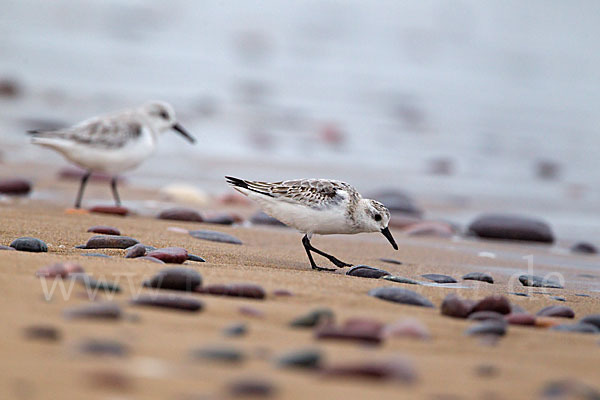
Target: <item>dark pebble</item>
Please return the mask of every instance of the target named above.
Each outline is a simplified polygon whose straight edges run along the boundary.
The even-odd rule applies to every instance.
[[[299,317],[295,319],[290,322],[290,326],[295,327],[305,328],[314,327],[323,324],[328,324],[334,321],[334,313],[329,309],[315,309],[307,314]]]
[[[233,283],[235,284],[210,285],[203,287],[197,287],[195,292],[207,294],[236,297],[240,297],[256,299],[263,299],[266,297],[266,293],[262,287],[258,285],[250,283]]]
[[[159,219],[170,220],[182,221],[197,222],[203,222],[202,216],[196,211],[192,209],[180,207],[165,210],[160,213],[158,217]]]
[[[142,257],[138,257],[137,260],[141,260],[150,261],[154,263],[162,264],[166,264],[163,261],[153,257],[144,256]]]
[[[67,262],[65,263],[58,263],[43,267],[36,272],[36,276],[39,277],[52,278],[59,277],[64,278],[71,274],[84,273],[84,269],[78,264]]]
[[[105,254],[99,253],[84,253],[86,254],[82,254],[82,256],[92,257],[107,258],[113,258],[110,256]]]
[[[139,243],[139,241],[130,237],[125,236],[103,235],[94,236],[88,240],[84,248],[87,249],[100,249],[105,248],[122,249],[126,249],[135,245]]]
[[[592,297],[590,295],[586,294],[576,293],[575,296],[580,297],[585,297],[587,298]]]
[[[129,247],[125,256],[125,258],[135,258],[142,257],[146,255],[146,246],[140,243],[138,243],[133,246]]]
[[[523,286],[533,287],[556,288],[563,289],[563,287],[560,283],[537,276],[533,275],[519,275],[519,280]]]
[[[391,274],[384,270],[379,269],[364,265],[359,265],[351,268],[346,272],[346,275],[360,277],[365,278],[369,278],[378,279],[382,277]]]
[[[119,206],[96,206],[89,209],[90,212],[95,213],[114,215],[122,216],[126,216],[131,212],[127,208]]]
[[[369,291],[369,295],[383,300],[402,304],[434,308],[434,305],[428,299],[417,293],[403,288],[395,287],[379,287]]]
[[[378,330],[368,327],[354,326],[356,327],[348,326],[340,327],[330,324],[325,324],[317,328],[314,334],[316,339],[325,339],[342,340],[353,341],[371,344],[380,344],[383,338],[381,333],[382,327]]]
[[[372,194],[372,199],[376,199],[387,207],[390,211],[420,217],[422,214],[422,210],[418,208],[412,198],[407,193],[392,189],[385,189]]]
[[[473,301],[461,298],[454,294],[450,294],[445,297],[442,303],[441,308],[441,314],[444,315],[456,318],[467,318],[472,311],[474,305]]]
[[[384,279],[389,281],[398,283],[416,285],[420,285],[417,281],[407,278],[399,276],[391,275],[385,275],[387,276],[382,276],[381,279]]]
[[[423,274],[422,277],[437,283],[443,284],[456,283],[458,282],[453,278],[449,276],[440,274]]]
[[[276,387],[269,381],[256,379],[251,379],[239,379],[231,382],[227,385],[229,394],[235,397],[269,397],[274,395],[277,391]]]
[[[126,356],[129,352],[129,347],[117,341],[105,339],[89,339],[82,342],[78,347],[79,351],[83,353],[102,356],[104,355],[113,356],[120,356],[118,357]]]
[[[224,233],[216,231],[204,230],[193,230],[188,233],[193,237],[197,239],[207,240],[210,241],[224,243],[228,243],[232,244],[241,245],[242,241],[235,237],[231,235]]]
[[[512,240],[529,241],[548,243],[554,243],[554,236],[549,225],[542,221],[527,217],[512,215],[501,215],[488,214],[477,217],[470,225],[469,231],[483,238]]]
[[[505,316],[504,318],[507,323],[511,325],[517,325],[534,326],[536,321],[535,316],[527,313],[512,313]]]
[[[247,334],[248,330],[247,325],[244,323],[235,323],[223,329],[223,335],[229,337],[239,337],[244,336]]]
[[[122,316],[122,311],[118,304],[111,302],[105,302],[103,303],[97,303],[74,307],[65,310],[63,314],[67,319],[91,319],[114,320],[119,320]]]
[[[108,226],[92,226],[86,231],[89,232],[96,233],[106,235],[113,235],[120,236],[120,231],[116,228],[115,228]]]
[[[481,364],[476,366],[475,371],[476,375],[480,376],[481,377],[492,377],[498,375],[499,371],[499,370],[496,366],[489,364]]]
[[[465,334],[469,336],[480,335],[493,335],[502,336],[506,334],[507,328],[507,323],[503,321],[496,321],[488,320],[477,324],[472,326],[465,331]]]
[[[156,258],[166,263],[181,264],[188,259],[188,253],[186,249],[179,247],[168,247],[155,250],[148,252],[146,256]]]
[[[27,339],[36,340],[42,340],[46,341],[55,342],[61,340],[61,332],[56,327],[48,325],[34,325],[24,328],[24,335]]]
[[[499,295],[493,295],[484,298],[476,303],[473,308],[471,312],[484,311],[494,311],[501,314],[509,314],[512,308],[510,302],[506,297]]]
[[[590,324],[591,324],[599,328],[600,330],[600,314],[590,314],[592,315],[588,315],[580,320],[581,323]]]
[[[1,245],[0,246],[0,250],[15,251],[16,251],[15,249],[9,246]]]
[[[22,93],[22,88],[20,84],[15,80],[11,78],[0,78],[0,97],[11,98],[19,97]]]
[[[566,302],[566,298],[559,296],[550,296],[551,299],[562,302]]]
[[[521,292],[512,292],[508,293],[510,294],[523,297],[529,297],[529,294]]]
[[[319,369],[321,364],[322,356],[320,351],[316,350],[312,350],[303,350],[295,351],[284,354],[278,358],[276,362],[277,366],[285,368],[312,369]]]
[[[204,217],[204,223],[222,225],[231,225],[235,223],[236,223],[236,219],[232,216],[228,214],[216,214],[218,215]]]
[[[136,305],[145,306],[174,309],[191,312],[196,312],[202,310],[203,306],[202,302],[194,298],[170,295],[141,295],[131,300],[131,304]]]
[[[473,272],[467,274],[462,277],[463,280],[473,280],[485,282],[492,284],[494,283],[494,280],[492,276],[486,273],[478,272]]]
[[[557,331],[565,332],[584,333],[588,333],[595,334],[600,333],[600,329],[594,325],[585,323],[577,322],[579,323],[568,325],[570,324],[557,325],[550,328],[550,330]]]
[[[575,244],[571,247],[571,251],[574,253],[587,254],[597,254],[598,250],[593,244],[585,242],[580,242]]]
[[[249,220],[252,224],[257,225],[283,226],[287,226],[278,220],[268,215],[262,211],[259,211],[253,215]]]
[[[469,313],[468,320],[481,321],[493,320],[496,321],[504,321],[504,315],[494,311],[478,311],[470,314]]]
[[[200,262],[206,262],[206,260],[199,256],[198,256],[191,254],[188,253],[188,259],[189,261]]]
[[[400,261],[395,259],[387,258],[380,258],[379,260],[386,263],[398,265],[402,265],[403,263]]]
[[[149,287],[182,291],[192,291],[197,287],[202,285],[202,276],[196,271],[189,268],[167,268],[160,271],[147,282],[144,286]]]
[[[30,237],[22,237],[14,240],[9,246],[13,248],[18,251],[33,252],[47,252],[48,250],[46,243],[39,239]]]
[[[15,196],[26,195],[30,193],[32,188],[32,184],[29,181],[20,179],[0,179],[0,194]]]
[[[229,347],[207,347],[209,348],[204,348],[192,350],[191,354],[192,358],[197,359],[204,359],[234,363],[240,362],[245,359],[244,353],[237,349]]]
[[[600,392],[596,389],[582,382],[572,379],[564,379],[562,380],[552,381],[546,384],[542,390],[541,395],[542,400],[576,399],[583,400],[600,400]]]
[[[574,318],[575,314],[573,310],[566,306],[553,305],[555,306],[549,306],[544,308],[539,311],[536,315],[540,316],[553,317],[570,318]]]
[[[272,294],[275,296],[284,297],[288,297],[293,296],[293,293],[290,291],[286,289],[277,289],[272,292]]]
[[[405,360],[401,359],[400,360],[363,362],[354,364],[342,364],[325,367],[322,374],[327,377],[338,377],[347,379],[356,378],[363,378],[377,380],[382,380],[399,381],[405,383],[411,383],[415,381],[417,377],[416,372],[412,364]]]

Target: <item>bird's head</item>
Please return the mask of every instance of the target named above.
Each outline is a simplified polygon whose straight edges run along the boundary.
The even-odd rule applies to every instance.
[[[153,101],[145,104],[139,109],[146,117],[153,126],[157,133],[162,133],[171,129],[175,130],[192,143],[195,143],[195,138],[188,133],[178,122],[173,108],[169,103],[158,101]]]
[[[388,227],[391,215],[388,209],[381,203],[377,201],[369,199],[361,199],[359,205],[359,223],[364,230],[370,232],[381,232],[388,240],[394,249],[398,251],[398,247]]]

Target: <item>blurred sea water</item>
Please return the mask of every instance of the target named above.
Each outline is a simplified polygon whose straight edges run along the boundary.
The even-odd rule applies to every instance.
[[[0,99],[0,142],[5,164],[29,162],[57,167],[63,164],[60,155],[29,145],[23,131],[41,124],[69,125],[92,115],[134,105],[156,97],[173,103],[183,125],[200,140],[193,148],[174,134],[164,134],[156,156],[131,174],[138,183],[155,187],[173,181],[192,182],[211,191],[227,191],[221,176],[229,174],[266,181],[300,177],[330,177],[352,182],[363,192],[388,187],[402,188],[430,206],[430,215],[464,222],[480,211],[511,211],[537,215],[549,219],[561,234],[575,238],[597,235],[600,218],[600,164],[597,157],[600,146],[600,43],[600,2],[539,0],[520,1],[440,0],[410,1],[285,1],[101,0],[0,0],[0,78],[12,78],[23,86],[23,95],[14,99]]]

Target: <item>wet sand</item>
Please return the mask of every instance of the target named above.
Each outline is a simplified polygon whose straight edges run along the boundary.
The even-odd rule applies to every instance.
[[[49,244],[49,253],[0,251],[1,313],[4,328],[0,347],[0,398],[45,399],[155,399],[227,398],[227,383],[239,378],[261,378],[276,386],[276,397],[294,399],[317,398],[505,399],[536,398],[548,381],[573,378],[593,386],[600,382],[598,335],[553,332],[540,328],[510,326],[507,335],[494,346],[481,344],[479,339],[463,335],[472,322],[441,316],[439,306],[446,295],[453,292],[474,300],[498,292],[532,313],[547,305],[564,304],[574,309],[577,319],[600,310],[597,291],[599,273],[569,265],[568,259],[581,261],[583,256],[563,256],[565,268],[549,265],[535,265],[542,271],[560,271],[566,278],[565,290],[548,289],[546,293],[522,297],[506,294],[513,291],[528,292],[518,283],[510,282],[515,269],[526,273],[526,262],[478,256],[479,251],[553,257],[548,247],[496,242],[407,237],[397,230],[393,231],[401,251],[395,252],[381,235],[317,237],[312,244],[349,262],[382,268],[398,275],[422,281],[421,274],[438,273],[454,276],[464,288],[405,285],[379,280],[345,276],[343,270],[333,273],[311,271],[297,232],[283,228],[255,227],[233,227],[159,220],[148,216],[69,215],[63,206],[39,200],[10,201],[0,207],[0,244],[8,245],[15,237],[34,236]],[[94,224],[118,227],[122,233],[154,247],[179,246],[207,259],[207,263],[185,263],[202,275],[205,284],[248,282],[259,284],[268,292],[265,300],[226,298],[196,294],[206,305],[200,313],[185,313],[129,306],[128,299],[141,290],[141,282],[166,266],[155,263],[124,259],[125,250],[82,250],[73,248],[93,235],[85,231]],[[61,313],[69,306],[90,302],[83,287],[76,285],[68,301],[57,292],[50,301],[45,301],[43,287],[34,272],[41,267],[59,261],[75,261],[95,277],[119,282],[123,291],[113,297],[129,316],[119,321],[67,321]],[[318,307],[332,308],[339,322],[351,317],[366,317],[389,323],[408,318],[417,318],[431,331],[432,339],[426,342],[407,338],[389,338],[381,346],[371,347],[349,342],[315,340],[312,330],[290,329],[289,320]],[[318,373],[283,370],[275,366],[273,360],[284,352],[307,348],[322,349],[325,366],[365,360],[384,360],[400,355],[413,364],[419,377],[414,384],[324,377]],[[434,302],[435,310],[389,303],[367,296],[369,289],[382,286],[397,286],[416,291]],[[190,349],[219,344],[239,348],[248,355],[246,362],[232,365],[190,359]],[[86,338],[115,339],[130,346],[132,352],[124,357],[99,357],[80,354],[75,347]],[[169,231],[169,227],[216,230],[234,235],[245,243],[241,246],[197,240],[185,234]],[[63,335],[61,341],[50,343],[25,339],[23,328],[41,324],[57,327]],[[250,333],[240,338],[224,338],[221,330],[235,322],[247,321]],[[493,285],[459,279],[465,273],[473,271],[491,272],[496,281]],[[122,381],[98,386],[98,374],[116,373]],[[238,308],[248,305],[265,313],[262,319],[241,314]],[[215,205],[212,209],[225,209],[249,216],[255,209],[251,207],[226,207]],[[148,194],[125,188],[124,197],[131,200]],[[295,294],[290,297],[273,296],[272,291],[285,288]],[[495,373],[486,377],[477,373],[480,367],[493,366]],[[403,265],[390,265],[379,260],[382,256],[401,260]],[[107,253],[113,258],[82,257],[85,252]],[[550,300],[549,295],[564,296],[567,303]],[[581,273],[596,275],[595,280],[578,277]],[[90,194],[105,188],[93,185]],[[579,297],[574,294],[585,293],[592,297]],[[71,191],[74,185],[60,184]]]

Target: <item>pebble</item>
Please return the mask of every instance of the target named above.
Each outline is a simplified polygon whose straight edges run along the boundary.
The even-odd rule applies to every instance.
[[[345,275],[366,278],[378,279],[386,275],[390,275],[390,273],[384,270],[379,269],[364,265],[357,265],[359,266],[354,266],[347,271]]]
[[[223,329],[223,335],[229,337],[239,337],[244,336],[247,334],[248,330],[247,324],[243,323],[235,323]]]
[[[240,217],[236,218],[235,217],[229,214],[225,213],[214,214],[216,215],[205,216],[204,219],[203,223],[222,225],[232,225],[237,222],[241,222],[239,218]]]
[[[81,248],[90,249],[112,248],[115,249],[126,249],[135,245],[139,243],[139,241],[130,237],[125,236],[103,235],[97,235],[89,239],[86,244]]]
[[[259,318],[264,318],[265,314],[263,311],[251,306],[243,305],[238,308],[238,311],[242,314],[250,317]]]
[[[176,207],[162,211],[158,216],[159,219],[168,220],[184,221],[195,222],[203,222],[202,216],[196,211],[192,209],[180,207]]]
[[[141,295],[132,299],[130,303],[134,305],[145,306],[174,309],[191,312],[196,312],[202,310],[204,306],[202,302],[194,298],[188,297],[169,295]]]
[[[24,335],[27,339],[34,340],[42,340],[46,341],[55,342],[61,340],[62,335],[60,331],[56,327],[49,325],[33,325],[25,328],[24,331]]]
[[[117,320],[121,319],[123,314],[118,304],[113,302],[105,302],[101,303],[97,303],[69,308],[62,313],[68,319],[92,319],[113,320]]]
[[[91,208],[88,210],[92,213],[108,214],[111,215],[126,216],[130,213],[129,209],[119,206],[95,206]]]
[[[257,225],[283,226],[287,226],[285,224],[263,212],[264,211],[259,211],[253,215],[249,220],[252,224]]]
[[[510,294],[523,297],[530,297],[529,294],[521,292],[512,292],[508,293]]]
[[[15,251],[17,250],[12,247],[3,245],[0,245],[0,250]]]
[[[274,296],[283,297],[289,297],[294,295],[292,292],[286,289],[277,289],[272,292],[272,293]]]
[[[558,305],[550,306],[543,308],[535,315],[549,317],[574,318],[575,317],[575,313],[570,307]]]
[[[86,254],[82,254],[82,256],[92,257],[105,258],[113,258],[110,256],[105,254],[99,253],[84,253]]]
[[[592,244],[587,242],[578,242],[571,247],[571,251],[574,253],[587,254],[596,254],[598,253],[598,249]]]
[[[0,97],[11,98],[19,97],[23,90],[21,86],[17,80],[10,78],[0,78]]]
[[[484,311],[493,311],[497,312],[501,314],[509,314],[512,308],[510,302],[506,297],[499,295],[493,295],[484,298],[476,303],[473,308],[471,312]]]
[[[181,264],[188,259],[188,253],[186,249],[179,247],[168,247],[155,250],[148,252],[146,256],[156,258],[166,263]]]
[[[413,199],[407,193],[392,189],[386,189],[373,193],[371,198],[376,199],[385,205],[390,211],[413,216],[419,217],[423,214],[422,210],[418,208]]]
[[[235,237],[231,235],[222,232],[207,230],[194,230],[188,232],[193,238],[204,240],[223,243],[228,243],[232,244],[241,245],[242,241]]]
[[[355,378],[366,378],[376,380],[382,380],[397,381],[405,383],[411,383],[416,380],[417,374],[414,367],[409,361],[399,358],[387,361],[368,361],[356,363],[340,364],[326,367],[322,370],[325,377],[336,377],[348,379]]]
[[[580,297],[585,297],[587,298],[592,297],[590,295],[586,294],[576,293],[575,296]]]
[[[296,318],[290,322],[290,326],[295,327],[305,328],[314,327],[319,325],[332,323],[334,320],[334,313],[329,309],[324,308],[322,309],[316,309],[312,311],[305,315]]]
[[[294,351],[281,355],[276,361],[276,365],[285,368],[293,368],[309,370],[321,368],[322,354],[317,350],[307,349],[305,350]]]
[[[562,302],[566,302],[566,298],[559,296],[550,296],[551,299]]]
[[[144,283],[144,287],[149,287],[161,289],[166,289],[182,291],[192,291],[197,287],[202,285],[202,276],[196,271],[189,268],[183,268],[167,268],[160,271],[148,281]]]
[[[467,318],[470,313],[471,313],[475,303],[473,301],[461,298],[455,294],[450,294],[445,297],[442,303],[441,308],[441,314],[444,315],[456,318]]]
[[[505,316],[504,318],[507,323],[511,325],[517,325],[534,326],[536,323],[536,317],[530,314],[526,313],[512,313]]]
[[[437,283],[444,284],[453,283],[457,283],[457,281],[453,278],[449,276],[440,274],[425,274],[420,276],[422,276],[422,277]]]
[[[591,324],[599,328],[600,330],[600,314],[592,314],[586,316],[580,320],[580,323]]]
[[[142,257],[138,257],[137,260],[152,261],[150,262],[161,264],[166,264],[163,261],[153,257],[144,256]]]
[[[433,303],[428,299],[417,293],[404,288],[394,287],[379,287],[369,291],[369,295],[383,300],[402,304],[434,308]]]
[[[39,277],[52,278],[59,277],[64,278],[71,274],[78,273],[84,273],[84,269],[78,264],[68,262],[64,263],[58,263],[46,266],[36,271],[36,276]]]
[[[420,285],[417,281],[407,278],[399,276],[393,275],[385,275],[387,276],[382,276],[381,279],[384,279],[389,281],[398,283],[416,285]]]
[[[541,399],[544,400],[574,399],[585,400],[596,400],[600,399],[600,391],[579,381],[572,379],[561,379],[563,380],[551,381],[545,385],[541,392]]]
[[[594,325],[585,323],[578,322],[574,324],[563,324],[554,326],[550,328],[550,330],[557,331],[565,332],[584,333],[588,333],[595,334],[600,333],[600,329]]]
[[[195,292],[206,294],[248,298],[257,299],[264,299],[266,296],[266,292],[261,286],[250,283],[236,283],[232,284],[225,284],[209,285],[202,287],[197,287]]]
[[[13,248],[18,251],[33,252],[47,252],[48,248],[45,242],[39,239],[31,237],[22,237],[14,240],[9,246]]]
[[[196,349],[191,352],[192,358],[197,359],[206,359],[216,361],[222,361],[232,363],[239,363],[245,359],[244,353],[239,350],[231,347],[208,347],[206,348]]]
[[[203,258],[199,256],[191,254],[188,253],[188,259],[189,261],[200,262],[205,262],[207,261]]]
[[[475,371],[478,376],[485,377],[492,377],[498,375],[499,371],[497,367],[493,365],[489,364],[481,364],[476,366]]]
[[[129,348],[125,345],[117,341],[105,339],[88,339],[79,344],[78,348],[80,352],[89,354],[98,355],[103,355],[116,356],[120,357],[125,356],[129,353]]]
[[[493,335],[502,336],[506,334],[507,328],[507,323],[503,321],[498,321],[486,320],[488,321],[481,322],[477,324],[472,326],[465,331],[465,334],[469,336],[480,335]]]
[[[395,259],[387,258],[380,258],[379,260],[386,263],[398,265],[402,265],[403,263],[400,261]]]
[[[126,253],[125,258],[135,258],[142,257],[146,255],[146,246],[140,243],[138,243],[128,248]]]
[[[110,370],[95,370],[87,373],[87,378],[91,386],[98,389],[104,389],[112,391],[128,392],[132,390],[134,386],[134,383],[130,376],[127,375],[118,371]]]
[[[380,344],[382,341],[381,328],[377,329],[367,326],[346,326],[340,327],[330,324],[325,324],[317,328],[314,334],[316,339],[324,339],[345,340],[361,342],[371,344]]]
[[[227,386],[229,394],[235,397],[271,397],[277,392],[277,388],[270,381],[246,378],[232,381]]]
[[[432,337],[427,327],[418,320],[413,318],[410,318],[405,320],[400,321],[390,324],[386,325],[383,330],[383,337],[406,337],[423,340],[428,340]]]
[[[229,205],[248,206],[252,204],[252,201],[245,196],[239,193],[235,192],[233,193],[228,193],[223,195],[219,197],[219,202],[225,205]]]
[[[462,277],[463,280],[473,280],[485,282],[492,284],[494,283],[494,280],[492,276],[486,273],[478,272],[472,272],[467,274]]]
[[[96,233],[106,235],[113,235],[120,236],[120,231],[116,228],[108,226],[92,226],[86,231],[89,232]]]
[[[0,179],[0,194],[12,196],[28,195],[31,192],[32,186],[31,182],[21,179]]]
[[[523,286],[534,287],[554,288],[563,289],[563,287],[560,283],[537,276],[533,275],[519,275],[519,280]]]
[[[469,226],[468,230],[478,236],[484,238],[513,240],[530,241],[549,243],[554,243],[554,236],[550,227],[547,223],[537,219],[520,216],[504,214],[485,214],[476,218]]]
[[[494,311],[478,311],[470,314],[469,314],[468,318],[469,320],[480,321],[486,321],[490,320],[497,321],[504,321],[504,315]]]

